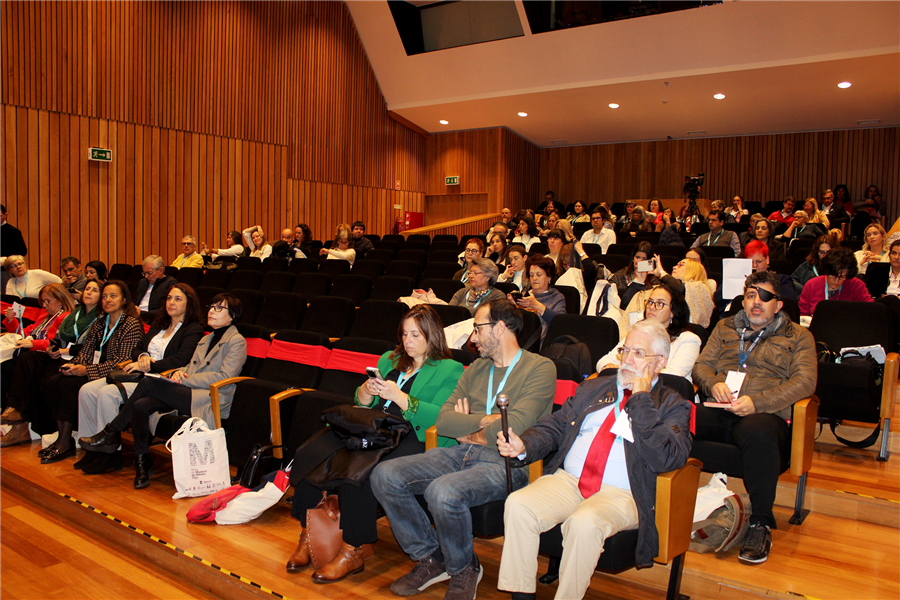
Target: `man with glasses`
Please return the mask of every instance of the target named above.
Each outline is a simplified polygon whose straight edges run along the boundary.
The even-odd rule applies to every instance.
[[[602,253],[606,254],[608,247],[615,242],[616,236],[613,230],[605,227],[605,224],[608,220],[609,214],[604,212],[607,209],[598,207],[591,215],[591,230],[585,232],[582,236],[579,242],[575,243],[575,249],[583,261],[589,257],[585,252],[582,245],[588,243],[601,245]]]
[[[145,258],[142,264],[142,272],[143,278],[138,284],[135,296],[138,300],[137,305],[141,313],[142,320],[147,323],[151,322],[156,313],[163,305],[170,289],[177,281],[172,277],[166,275],[164,261],[160,255],[150,255]]]
[[[79,259],[73,256],[67,256],[61,260],[60,264],[62,275],[63,285],[76,303],[80,302],[82,293],[87,284],[87,280],[82,272],[81,264]]]
[[[501,393],[509,397],[508,418],[511,429],[519,435],[550,411],[556,387],[556,368],[550,360],[520,348],[516,339],[524,323],[519,309],[507,299],[499,298],[481,306],[475,314],[472,338],[482,356],[466,369],[453,393],[440,410],[436,423],[438,435],[445,437],[440,447],[421,454],[380,462],[371,475],[372,489],[387,514],[395,537],[403,549],[416,563],[412,571],[390,585],[392,592],[400,596],[414,595],[435,583],[450,579],[445,600],[472,600],[484,572],[474,551],[470,507],[508,497],[505,462],[497,451],[497,434],[501,427],[500,412],[496,400]],[[527,483],[527,471],[516,469],[513,473],[513,486],[518,489]],[[424,495],[435,527],[416,499],[416,495]],[[447,445],[447,438],[456,439],[459,445]]]
[[[193,236],[187,235],[182,238],[181,244],[183,249],[183,253],[177,256],[173,261],[172,266],[178,269],[185,268],[202,268],[203,264],[203,260],[202,256],[197,250],[196,240]]]
[[[512,458],[518,467],[555,454],[544,467],[545,476],[508,497],[505,508],[505,537],[497,588],[513,592],[513,598],[534,598],[540,534],[561,523],[564,540],[556,599],[583,598],[607,539],[622,530],[639,529],[635,559],[638,568],[651,566],[659,548],[655,519],[656,475],[685,465],[690,449],[690,403],[677,392],[660,384],[658,378],[668,359],[670,347],[669,335],[659,322],[645,320],[634,324],[620,349],[621,363],[617,376],[600,377],[582,383],[560,409],[520,435],[511,432],[508,445],[499,434],[496,443],[501,454]]]
[[[840,229],[841,225],[850,221],[850,217],[843,205],[834,203],[834,192],[830,189],[826,189],[823,193],[820,209],[828,216],[829,223],[834,227]]]
[[[724,211],[720,209],[714,209],[708,214],[707,221],[710,231],[698,237],[691,246],[691,248],[714,246],[727,247],[731,248],[735,257],[739,256],[741,252],[739,237],[735,232],[724,230],[724,225],[726,220],[726,216]]]
[[[817,363],[814,338],[806,329],[796,324],[782,311],[779,280],[766,270],[747,276],[744,287],[743,310],[729,318],[719,321],[693,369],[693,380],[704,400],[715,403],[715,408],[697,404],[695,439],[734,445],[741,450],[745,486],[752,504],[750,527],[739,556],[741,561],[754,564],[765,562],[772,545],[771,529],[777,528],[773,508],[783,457],[790,454],[791,433],[787,420],[791,418],[791,405],[814,394],[817,378]]]

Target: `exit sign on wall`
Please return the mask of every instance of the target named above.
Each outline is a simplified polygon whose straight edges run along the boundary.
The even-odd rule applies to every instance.
[[[445,184],[449,186],[450,185],[459,185],[459,176],[447,176],[449,177],[445,177]]]
[[[111,150],[107,149],[98,148],[90,147],[89,150],[89,160],[94,161],[111,162],[112,158],[112,154]]]

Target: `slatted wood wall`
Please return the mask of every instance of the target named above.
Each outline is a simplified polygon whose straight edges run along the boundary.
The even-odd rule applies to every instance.
[[[787,196],[820,198],[823,189],[846,183],[854,199],[859,198],[871,183],[882,189],[889,224],[900,215],[900,128],[870,129],[635,143],[628,143],[540,149],[540,190],[554,190],[561,201],[615,202],[630,198],[680,198],[684,176],[706,172],[706,182],[701,196],[728,200],[738,193],[748,201],[782,200]]]

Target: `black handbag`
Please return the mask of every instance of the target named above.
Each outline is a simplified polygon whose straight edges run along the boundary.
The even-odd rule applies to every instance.
[[[399,443],[411,430],[411,425],[403,418],[383,411],[355,406],[341,405],[326,410],[321,413],[320,418],[331,430],[338,439],[342,441],[348,450],[372,450],[389,447],[394,449]]]
[[[116,386],[122,398],[123,403],[127,403],[129,398],[128,393],[122,384],[125,383],[137,383],[144,377],[144,373],[140,371],[127,372],[121,369],[115,369],[106,376],[107,383],[112,384]]]
[[[253,489],[260,485],[264,476],[276,470],[275,459],[273,453],[274,445],[256,445],[247,461],[240,472],[239,481],[240,485],[249,489]]]

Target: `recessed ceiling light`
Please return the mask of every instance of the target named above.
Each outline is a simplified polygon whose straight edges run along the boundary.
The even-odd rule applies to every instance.
[[[852,84],[849,82],[845,81],[838,84],[837,85],[839,88],[844,89],[851,87]]]
[[[720,100],[725,98],[725,95],[721,93],[718,93],[714,95],[714,97],[715,99]]]
[[[520,111],[520,112],[516,113],[521,117],[527,117],[529,113]]]
[[[438,122],[443,125],[448,125],[449,123],[449,121],[442,119]]]
[[[610,103],[608,106],[613,109],[615,109],[619,107],[619,104],[615,103]]]

